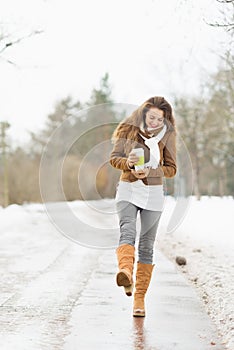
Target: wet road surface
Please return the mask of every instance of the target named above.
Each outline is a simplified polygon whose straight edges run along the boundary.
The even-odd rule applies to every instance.
[[[114,250],[98,250],[82,247],[70,241],[58,233],[49,221],[44,212],[30,211],[24,223],[21,215],[15,229],[3,230],[0,236],[0,345],[1,350],[147,350],[224,350],[217,336],[216,331],[194,291],[172,263],[171,263],[156,249],[156,265],[153,272],[153,277],[146,298],[146,318],[132,318],[132,297],[125,296],[123,289],[116,286],[115,279],[117,264]]]
[[[174,349],[183,350],[219,350],[224,349],[219,343],[215,329],[198,300],[195,293],[178,272],[173,264],[166,259],[158,250],[157,253],[158,263],[154,270],[151,284],[146,297],[146,318],[132,318],[132,297],[125,296],[121,287],[115,286],[115,275],[116,265],[113,259],[114,252],[105,252],[99,259],[90,279],[72,312],[70,323],[72,328],[71,333],[66,339],[64,350],[82,349],[104,349],[119,350],[123,349],[134,350],[170,350]]]

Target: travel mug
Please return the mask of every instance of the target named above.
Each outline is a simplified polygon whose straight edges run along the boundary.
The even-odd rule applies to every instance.
[[[135,165],[135,170],[140,170],[144,169],[144,149],[142,148],[136,148],[132,150],[132,153],[135,153],[139,158],[138,162]]]

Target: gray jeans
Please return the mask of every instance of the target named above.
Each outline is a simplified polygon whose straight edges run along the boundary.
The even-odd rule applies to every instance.
[[[129,244],[135,246],[136,235],[137,233],[136,228],[137,214],[139,210],[140,215],[141,227],[139,239],[138,252],[138,261],[147,264],[152,264],[153,260],[153,251],[156,234],[159,221],[161,216],[161,212],[157,211],[153,211],[140,208],[129,202],[125,201],[117,202],[117,207],[119,219],[120,233],[119,245],[125,244]]]

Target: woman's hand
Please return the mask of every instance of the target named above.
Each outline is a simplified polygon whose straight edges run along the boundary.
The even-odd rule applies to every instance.
[[[139,161],[139,157],[133,152],[131,152],[128,157],[127,162],[129,167],[131,168]]]
[[[150,169],[151,168],[144,168],[144,169],[136,171],[137,170],[132,169],[131,171],[136,178],[141,179],[145,178],[149,175]]]

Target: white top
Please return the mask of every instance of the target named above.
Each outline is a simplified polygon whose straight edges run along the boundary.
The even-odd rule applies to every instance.
[[[138,180],[133,182],[120,181],[117,187],[116,198],[115,198],[117,202],[122,201],[128,201],[141,208],[153,211],[162,211],[163,209],[165,197],[164,196],[163,185],[145,185],[142,180]]]

